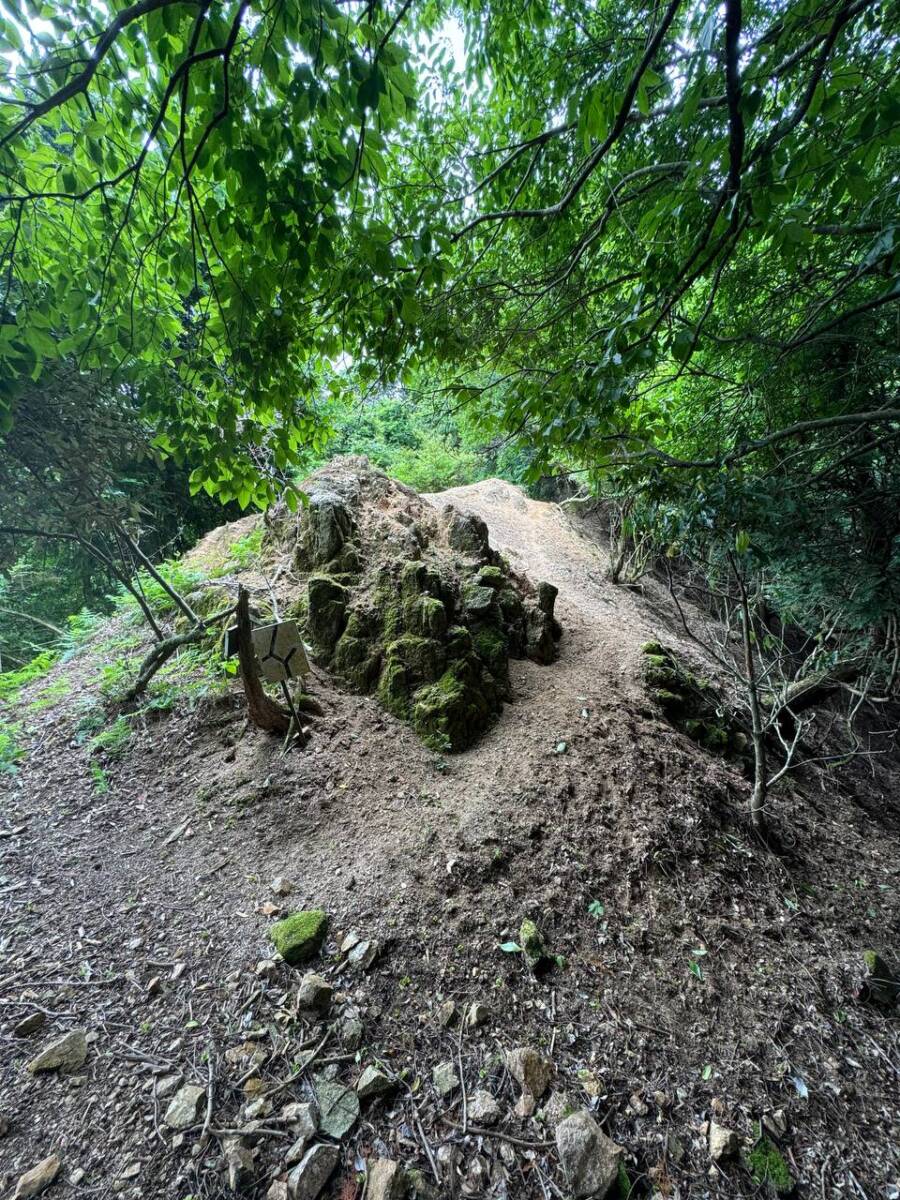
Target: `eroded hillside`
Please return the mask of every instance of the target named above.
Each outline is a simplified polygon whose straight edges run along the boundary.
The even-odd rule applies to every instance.
[[[747,785],[739,764],[704,750],[676,730],[650,697],[642,671],[642,645],[661,636],[692,662],[698,652],[681,640],[663,589],[649,580],[642,595],[608,583],[604,547],[591,526],[496,479],[421,500],[423,518],[435,522],[446,504],[481,518],[512,574],[558,587],[559,657],[552,664],[510,659],[505,707],[472,748],[454,755],[428,748],[408,724],[319,665],[310,686],[322,708],[306,749],[291,751],[249,725],[236,681],[211,681],[189,660],[169,674],[137,715],[101,707],[122,657],[139,653],[134,627],[121,615],[15,699],[22,759],[2,784],[2,1184],[55,1153],[61,1162],[50,1195],[76,1190],[127,1196],[263,1196],[306,1195],[290,1155],[304,1137],[298,1105],[319,1102],[321,1127],[296,1154],[324,1145],[333,1171],[322,1195],[360,1197],[369,1163],[369,1194],[514,1197],[585,1194],[562,1165],[555,1130],[568,1112],[588,1109],[622,1150],[619,1195],[752,1196],[782,1184],[809,1196],[888,1196],[899,1181],[896,1012],[859,995],[863,950],[893,951],[900,927],[895,762],[884,754],[838,775],[812,763],[776,795],[777,855],[754,840],[745,820]],[[205,539],[187,565],[205,577],[196,590],[226,592],[242,580],[262,602],[273,588],[285,606],[301,601],[305,573],[250,521]],[[326,941],[307,968],[274,960],[267,930],[281,915],[311,908],[327,913]],[[87,1038],[72,1070],[29,1073],[27,1065],[49,1042],[82,1029]],[[540,1056],[533,1106],[520,1093],[521,1047]],[[522,921],[533,921],[544,946],[540,971],[530,961]],[[712,1161],[709,1123],[736,1138]],[[169,1106],[179,1094],[189,1109],[179,1128]],[[346,1131],[322,1116],[347,1109]],[[402,1164],[396,1178],[375,1159]],[[297,988],[307,969],[322,979]]]

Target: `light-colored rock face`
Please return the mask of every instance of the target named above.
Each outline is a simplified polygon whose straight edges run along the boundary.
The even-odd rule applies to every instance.
[[[180,1088],[171,1101],[166,1111],[164,1119],[166,1124],[171,1128],[178,1130],[186,1129],[196,1123],[201,1101],[205,1096],[205,1089],[199,1085],[185,1084]]]
[[[709,1125],[709,1153],[713,1161],[718,1162],[733,1156],[738,1151],[739,1141],[736,1132],[713,1121]]]
[[[357,1082],[356,1090],[360,1099],[365,1100],[389,1093],[394,1087],[393,1081],[385,1074],[374,1066],[369,1066],[364,1069]]]
[[[541,1098],[547,1089],[553,1070],[552,1064],[531,1047],[520,1047],[508,1052],[506,1060],[508,1069],[513,1077],[522,1087],[522,1095],[515,1109],[518,1116],[529,1116],[534,1112],[537,1100]]]
[[[485,1090],[477,1090],[468,1098],[468,1116],[475,1125],[491,1126],[497,1122],[501,1114],[500,1106],[492,1094]]]
[[[401,1200],[406,1191],[406,1183],[402,1169],[399,1163],[391,1160],[382,1158],[367,1162],[367,1179],[366,1196],[367,1200]]]
[[[74,1071],[83,1065],[87,1055],[86,1031],[82,1028],[71,1031],[49,1045],[30,1061],[27,1068],[30,1073],[58,1070],[64,1072]]]
[[[331,984],[321,976],[312,972],[304,975],[297,993],[297,1005],[302,1010],[323,1015],[327,1014],[332,1002],[333,990]]]
[[[308,1150],[299,1164],[290,1171],[287,1181],[287,1189],[290,1200],[316,1200],[336,1167],[340,1159],[340,1151],[337,1146],[318,1144]]]
[[[582,1110],[562,1120],[556,1129],[556,1144],[568,1186],[575,1200],[591,1197],[595,1200],[604,1200],[616,1182],[622,1148],[607,1137],[590,1113]]]
[[[450,1094],[460,1084],[453,1061],[448,1061],[437,1065],[433,1068],[432,1075],[434,1085],[439,1094],[444,1097]]]
[[[19,1178],[14,1195],[14,1200],[25,1200],[38,1195],[54,1181],[60,1169],[61,1163],[60,1158],[54,1154],[44,1159]]]

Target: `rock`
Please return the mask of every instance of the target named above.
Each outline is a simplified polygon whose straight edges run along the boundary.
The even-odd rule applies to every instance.
[[[708,1143],[710,1157],[715,1163],[733,1156],[739,1148],[739,1140],[736,1132],[719,1124],[715,1121],[711,1121],[709,1125]]]
[[[264,1096],[260,1096],[246,1104],[243,1110],[245,1119],[249,1121],[261,1120],[269,1116],[273,1110],[272,1102]]]
[[[243,1074],[249,1070],[262,1066],[268,1056],[266,1049],[256,1042],[248,1040],[225,1051],[225,1059],[228,1064],[239,1068]]]
[[[319,1123],[321,1131],[338,1141],[352,1128],[359,1116],[360,1110],[359,1098],[354,1091],[335,1080],[331,1080],[317,1075],[314,1080],[314,1088],[319,1111]]]
[[[71,1187],[77,1187],[82,1182],[85,1177],[86,1173],[83,1168],[77,1167],[69,1174],[68,1181]]]
[[[183,1081],[183,1075],[179,1072],[165,1075],[157,1078],[154,1087],[154,1093],[157,1098],[162,1099],[167,1097],[173,1094]]]
[[[250,1186],[254,1177],[254,1167],[252,1153],[244,1141],[239,1137],[223,1139],[223,1148],[228,1174],[228,1187],[233,1192],[239,1192]]]
[[[363,940],[357,932],[351,931],[344,936],[340,943],[340,950],[342,954],[347,954],[357,945]]]
[[[368,971],[374,963],[378,955],[380,947],[378,942],[373,940],[365,940],[357,943],[350,951],[347,957],[347,964],[359,970]]]
[[[310,636],[314,645],[323,657],[330,658],[347,624],[347,608],[350,597],[349,589],[328,575],[313,575],[308,581],[308,617],[307,622]]]
[[[542,935],[534,921],[526,918],[521,923],[519,935],[519,943],[531,968],[536,971],[549,964],[551,960],[546,951]]]
[[[389,1093],[395,1089],[395,1082],[384,1073],[374,1066],[370,1065],[364,1069],[357,1082],[356,1087],[357,1094],[361,1100],[366,1100]]]
[[[522,1096],[515,1110],[518,1116],[530,1116],[534,1111],[536,1100],[540,1099],[546,1090],[552,1074],[552,1064],[531,1047],[523,1047],[508,1051],[506,1058],[507,1068],[522,1088]]]
[[[446,1097],[459,1085],[459,1079],[456,1073],[455,1065],[451,1060],[434,1066],[432,1073],[433,1082],[436,1089],[441,1096]]]
[[[390,1159],[380,1158],[367,1161],[366,1200],[402,1200],[407,1190],[405,1177],[400,1164]]]
[[[354,1051],[359,1048],[363,1040],[364,1028],[363,1023],[355,1011],[351,1010],[343,1015],[337,1023],[335,1031],[339,1041],[345,1050]]]
[[[274,894],[280,896],[288,896],[295,890],[295,886],[293,882],[282,876],[278,876],[273,879],[271,883],[271,889]]]
[[[20,1038],[28,1037],[37,1032],[45,1025],[45,1014],[39,1011],[35,1011],[20,1020],[12,1029],[13,1036]]]
[[[352,514],[343,497],[335,491],[321,485],[309,491],[309,503],[301,513],[300,538],[297,549],[297,562],[301,570],[325,566],[338,556],[353,535],[355,524]]]
[[[298,1141],[302,1140],[305,1146],[310,1141],[317,1131],[319,1122],[316,1107],[312,1103],[294,1102],[283,1107],[279,1115],[279,1121],[290,1126]]]
[[[275,1179],[270,1185],[265,1194],[265,1200],[289,1200],[288,1187],[286,1180],[282,1179]]]
[[[302,1010],[314,1012],[324,1016],[330,1008],[334,990],[330,983],[321,976],[312,972],[304,975],[297,993],[297,1006]]]
[[[469,1007],[466,1016],[466,1025],[470,1028],[476,1028],[485,1025],[490,1017],[490,1010],[483,1004],[476,1002]]]
[[[59,1156],[54,1153],[43,1160],[19,1177],[14,1195],[14,1200],[24,1200],[37,1195],[53,1183],[60,1169],[61,1163]]]
[[[292,966],[299,965],[314,957],[323,944],[327,929],[327,915],[323,910],[318,909],[297,912],[274,924],[269,932],[276,949],[285,961]]]
[[[445,1028],[449,1027],[455,1020],[457,1013],[457,1008],[455,1003],[452,999],[448,999],[439,1006],[436,1012],[435,1017],[438,1024]]]
[[[446,505],[442,513],[447,523],[447,537],[450,547],[464,555],[487,561],[491,556],[487,524],[479,517],[472,513],[461,513],[451,505]]]
[[[290,1171],[287,1180],[287,1189],[290,1200],[316,1200],[341,1159],[339,1147],[325,1144],[316,1144],[308,1150],[299,1164]]]
[[[483,1089],[478,1089],[468,1098],[467,1109],[469,1118],[475,1125],[492,1126],[500,1119],[501,1111],[499,1104],[491,1093]]]
[[[77,1070],[85,1061],[87,1054],[86,1030],[76,1029],[66,1034],[48,1046],[29,1062],[27,1070],[32,1073],[54,1070],[59,1070],[64,1072]]]
[[[568,1117],[559,1124],[556,1131],[556,1144],[567,1182],[575,1200],[587,1197],[604,1200],[616,1182],[622,1148],[607,1138],[593,1117],[583,1110]]]
[[[895,1004],[900,996],[900,979],[880,954],[868,948],[862,955],[866,975],[861,992],[862,998],[882,1006],[889,1007]]]
[[[542,1111],[543,1118],[547,1125],[554,1128],[563,1120],[578,1110],[579,1106],[573,1098],[568,1093],[561,1091],[554,1091],[544,1105]]]
[[[165,1123],[175,1130],[185,1130],[196,1123],[199,1107],[206,1094],[205,1089],[199,1085],[191,1084],[185,1084],[180,1088],[171,1101],[164,1116]]]
[[[257,962],[255,969],[255,973],[258,977],[267,981],[273,980],[277,976],[278,966],[276,959],[264,959]]]

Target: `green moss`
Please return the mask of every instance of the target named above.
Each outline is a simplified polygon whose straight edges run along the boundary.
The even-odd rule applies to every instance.
[[[413,698],[412,725],[427,744],[437,749],[461,750],[472,744],[483,731],[495,710],[492,690],[484,686],[484,681],[477,667],[467,658],[452,663],[449,669],[435,683],[419,689]]]
[[[476,584],[468,584],[463,591],[463,601],[466,612],[477,619],[486,619],[495,605],[495,591],[490,587],[481,586]]]
[[[324,575],[315,575],[309,578],[307,588],[309,605],[307,623],[310,636],[318,651],[328,654],[332,652],[343,631],[346,621],[346,611],[349,598],[348,589],[331,577]]]
[[[519,942],[527,957],[533,962],[538,960],[544,956],[545,950],[543,940],[536,924],[533,920],[526,918],[521,923],[519,934]]]
[[[766,1187],[777,1195],[784,1196],[788,1195],[794,1190],[794,1181],[782,1155],[772,1141],[767,1136],[760,1136],[752,1148],[744,1152],[743,1159],[746,1167],[756,1187]],[[757,1124],[757,1133],[761,1132]]]
[[[507,582],[506,576],[501,568],[497,566],[483,566],[477,573],[475,581],[477,585],[494,589],[503,589]]]
[[[327,930],[327,915],[323,910],[318,909],[297,912],[273,925],[269,931],[270,937],[278,952],[289,965],[299,965],[314,957],[323,944]]]
[[[405,667],[413,683],[424,683],[436,680],[446,667],[446,653],[442,644],[435,639],[422,637],[412,634],[406,634],[389,644],[386,650],[386,658],[400,661]]]
[[[473,641],[474,650],[495,677],[502,678],[507,675],[508,649],[507,639],[503,633],[492,627],[483,627],[474,634]]]
[[[381,657],[378,645],[366,639],[350,636],[349,626],[337,644],[332,662],[333,669],[342,676],[358,690],[365,693],[372,690],[379,675]]]
[[[642,645],[641,652],[645,655],[664,656],[668,656],[668,653],[661,644],[655,641],[648,641]]]
[[[447,634],[446,651],[448,659],[453,660],[466,657],[472,654],[474,648],[472,636],[469,630],[463,626],[456,625],[450,627]]]
[[[669,715],[676,715],[680,713],[685,709],[687,702],[684,695],[665,689],[656,689],[651,694],[656,703]]]
[[[383,706],[394,715],[404,718],[409,716],[409,683],[406,668],[399,659],[389,657],[382,668],[378,684],[378,697]]]
[[[412,623],[415,631],[429,638],[439,638],[447,631],[448,621],[446,608],[439,598],[428,596],[422,596],[414,604],[412,612],[413,619]]]

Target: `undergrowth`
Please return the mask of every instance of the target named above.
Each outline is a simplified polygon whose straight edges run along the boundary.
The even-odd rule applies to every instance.
[[[21,691],[25,686],[48,673],[58,660],[58,652],[53,650],[44,650],[23,666],[16,670],[0,673],[0,700],[12,703],[17,699]]]
[[[24,752],[17,744],[16,737],[19,726],[0,720],[0,775],[16,773],[18,760],[23,756]]]

